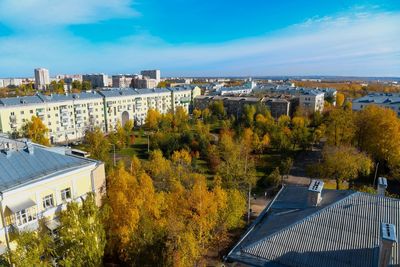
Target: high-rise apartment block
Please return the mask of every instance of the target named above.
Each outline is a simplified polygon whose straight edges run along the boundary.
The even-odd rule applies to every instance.
[[[34,70],[35,78],[35,88],[38,90],[45,90],[47,85],[51,84],[50,83],[49,71],[47,69],[43,68],[37,68]]]

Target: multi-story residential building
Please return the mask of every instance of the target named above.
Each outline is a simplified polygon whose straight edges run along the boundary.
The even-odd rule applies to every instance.
[[[97,204],[101,205],[101,197],[105,190],[105,177],[104,164],[98,161],[66,154],[61,151],[28,142],[12,140],[5,137],[0,137],[0,171],[1,175],[0,192],[0,215],[2,219],[0,223],[0,254],[14,246],[9,237],[9,233],[37,229],[41,218],[50,231],[54,231],[59,225],[58,212],[66,208],[66,204],[71,201],[82,202],[90,191],[95,194]]]
[[[291,115],[294,111],[294,110],[298,105],[298,97],[265,97],[261,98],[257,97],[238,97],[230,96],[232,97],[216,96],[198,96],[194,98],[194,108],[198,109],[203,110],[207,108],[214,102],[219,101],[223,101],[225,110],[228,115],[232,115],[238,118],[242,116],[244,105],[264,105],[268,107],[271,113],[274,118],[278,118],[283,115]]]
[[[35,80],[35,88],[38,90],[42,90],[46,89],[46,85],[47,87],[50,83],[49,71],[47,69],[43,68],[37,68],[34,70]]]
[[[124,125],[126,121],[133,120],[136,125],[140,125],[144,124],[149,109],[155,109],[164,114],[170,111],[172,107],[171,102],[171,92],[166,89],[133,89],[130,88],[126,89],[119,89],[103,90],[99,92],[104,96],[106,112],[105,111],[107,131],[115,129],[116,124],[119,120]]]
[[[132,81],[135,77],[135,75],[123,75],[119,74],[121,75],[113,75],[112,78],[112,87],[115,88],[127,88],[132,87]]]
[[[156,88],[159,82],[159,81],[155,79],[152,79],[145,77],[141,78],[137,78],[133,79],[132,83],[134,88],[143,89],[149,89]]]
[[[400,116],[400,94],[386,93],[371,93],[367,95],[360,98],[354,99],[353,98],[352,105],[352,109],[356,111],[359,111],[365,109],[366,107],[370,105],[374,105],[391,109],[395,111],[398,116]]]
[[[153,79],[157,81],[157,83],[160,82],[161,78],[160,70],[142,70],[141,73],[142,76],[145,76],[151,79]]]
[[[363,266],[400,266],[400,248],[399,244],[400,236],[400,217],[399,212],[400,200],[385,196],[386,178],[379,177],[378,194],[372,194],[347,190],[341,190],[325,189],[323,181],[313,180],[309,186],[302,186],[284,185],[230,251],[225,258],[226,266],[257,266],[272,267],[285,266],[289,267],[306,266],[310,267]]]
[[[191,86],[188,86],[184,87],[178,87],[168,88],[168,90],[170,90],[172,94],[172,110],[175,111],[177,107],[182,106],[188,113],[192,111],[191,108],[191,104],[193,103],[193,99],[196,97],[201,95],[201,90],[200,88],[196,86],[192,87]]]
[[[119,88],[105,89],[98,92],[93,91],[76,94],[59,94],[47,95],[37,94],[33,96],[6,98],[0,98],[0,132],[10,134],[19,132],[24,124],[31,120],[32,116],[38,116],[49,130],[48,135],[52,143],[58,143],[67,142],[80,139],[84,136],[86,131],[96,126],[106,132],[114,130],[118,120],[123,124],[130,119],[134,120],[136,125],[142,125],[145,121],[146,116],[149,109],[156,109],[164,114],[173,110],[178,106],[182,106],[189,114],[193,97],[200,94],[200,88],[195,87],[164,89],[135,89],[129,88],[123,89]]]
[[[324,93],[319,91],[313,90],[308,90],[310,91],[305,91],[300,95],[299,100],[299,106],[305,110],[305,111],[312,112],[322,112],[324,108]]]
[[[82,76],[82,80],[85,81],[87,81],[91,83],[92,88],[99,88],[108,87],[108,77],[106,74],[102,74],[102,73],[100,74],[87,74]]]
[[[38,116],[49,129],[49,137],[52,143],[59,143],[79,139],[83,137],[86,130],[92,127],[98,126],[105,131],[105,127],[103,97],[94,91],[87,93],[61,95],[57,94],[47,96],[39,94],[32,96],[8,98],[4,98],[0,99],[0,131],[4,133],[11,133],[18,132],[26,122],[30,121],[33,116]]]

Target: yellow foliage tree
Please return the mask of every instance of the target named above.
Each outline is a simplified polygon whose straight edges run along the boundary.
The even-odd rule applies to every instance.
[[[32,116],[31,121],[29,121],[23,126],[22,131],[24,136],[32,140],[32,142],[47,146],[51,145],[50,144],[50,142],[47,137],[48,129],[44,124],[40,118],[36,116]]]

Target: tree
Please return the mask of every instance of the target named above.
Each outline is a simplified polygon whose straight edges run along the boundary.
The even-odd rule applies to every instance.
[[[371,105],[357,114],[356,123],[356,128],[357,132],[356,136],[358,147],[362,150],[373,156],[375,160],[387,165],[395,176],[400,172],[400,121],[394,111],[390,109],[373,106]]]
[[[248,126],[252,126],[256,112],[256,107],[253,105],[249,105],[245,104],[243,108],[243,115],[244,121],[247,127]]]
[[[292,170],[293,164],[293,159],[290,157],[288,157],[282,161],[281,162],[280,167],[279,165],[280,172],[282,175],[286,175],[286,178],[288,178],[291,168]]]
[[[79,80],[76,80],[72,81],[72,90],[77,93],[79,93],[82,89],[82,84]]]
[[[360,175],[369,175],[373,164],[370,158],[364,153],[360,152],[356,149],[349,146],[333,147],[326,146],[323,151],[323,159],[322,163],[317,164],[316,168],[318,171],[320,176],[324,178],[331,179],[335,179],[337,189],[341,189],[341,184],[345,181],[349,181],[356,178]]]
[[[16,266],[28,267],[29,266],[52,266],[51,261],[53,255],[54,249],[54,243],[52,237],[48,233],[44,225],[44,221],[40,221],[39,225],[39,229],[37,231],[33,231],[21,232],[14,235],[14,240],[16,247],[12,252],[8,252],[11,256],[12,263]]]
[[[281,182],[281,176],[279,171],[279,167],[276,167],[265,179],[264,185],[273,187],[278,186]]]
[[[99,127],[95,127],[93,130],[89,130],[85,132],[84,142],[86,146],[86,148],[90,154],[92,158],[100,160],[104,162],[108,162],[109,160],[109,154],[110,144],[108,140],[100,129]]]
[[[222,100],[220,101],[216,101],[211,104],[209,108],[214,116],[218,117],[218,119],[223,119],[221,118],[225,117],[225,110],[223,101]]]
[[[356,128],[355,123],[355,118],[353,112],[350,110],[334,109],[329,112],[326,123],[327,127],[326,130],[327,142],[332,145],[338,146],[351,144],[354,140]]]
[[[338,107],[342,107],[344,103],[345,97],[345,95],[341,93],[337,93],[336,98],[336,106]]]
[[[101,265],[105,246],[105,231],[102,222],[102,218],[99,209],[96,205],[95,198],[93,193],[89,193],[81,206],[76,202],[69,203],[66,210],[60,213],[60,225],[58,236],[58,245],[57,249],[60,260],[58,262],[60,266],[93,266],[93,267]]]
[[[22,131],[24,136],[32,140],[32,142],[47,146],[51,145],[50,144],[50,140],[47,138],[48,129],[44,124],[40,118],[35,116],[32,116],[31,121],[29,121],[23,126]]]
[[[82,84],[82,91],[87,91],[92,89],[92,85],[90,81],[83,81]]]
[[[160,121],[161,117],[161,115],[159,111],[154,109],[149,109],[146,116],[145,125],[148,129],[154,131],[158,130],[158,125]]]

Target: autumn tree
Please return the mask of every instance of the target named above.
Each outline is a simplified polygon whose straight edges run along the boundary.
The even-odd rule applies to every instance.
[[[350,110],[334,109],[329,112],[327,119],[326,125],[327,125],[325,134],[326,132],[327,141],[329,144],[337,146],[351,144],[355,136],[355,132],[356,130],[354,113]]]
[[[109,154],[110,144],[108,140],[104,135],[100,128],[96,127],[92,130],[90,130],[86,131],[84,139],[85,146],[87,150],[90,154],[92,158],[100,160],[104,162],[110,161],[109,160]]]
[[[336,185],[337,189],[341,189],[341,184],[345,181],[349,181],[357,178],[361,175],[369,175],[373,165],[371,159],[364,153],[360,152],[356,149],[352,147],[348,146],[342,146],[338,147],[330,146],[326,146],[323,151],[323,161],[315,166],[321,178],[332,179],[336,180]]]
[[[47,146],[49,146],[50,142],[47,136],[48,131],[49,131],[40,118],[36,116],[32,116],[31,121],[28,121],[22,128],[22,132],[24,136],[32,140],[32,142]]]
[[[336,106],[338,107],[342,107],[344,103],[345,99],[345,95],[342,93],[337,93],[336,98]]]
[[[149,109],[146,116],[145,125],[149,130],[156,131],[158,128],[158,124],[161,118],[161,115],[159,111],[154,109]]]
[[[400,122],[396,114],[393,110],[385,108],[374,106],[371,105],[357,114],[356,125],[357,134],[356,136],[358,147],[362,150],[373,156],[375,160],[386,164],[395,175],[400,172]]]
[[[11,259],[12,263],[16,266],[41,266],[43,267],[48,266],[52,266],[51,260],[54,253],[54,242],[52,238],[45,227],[44,222],[40,221],[39,225],[39,229],[36,231],[29,231],[16,233],[14,236],[14,243],[16,244],[16,248],[11,251],[13,252],[6,252],[11,255]]]
[[[89,193],[81,206],[76,202],[69,203],[66,210],[60,212],[60,227],[58,230],[57,252],[59,258],[58,263],[61,266],[93,266],[93,267],[101,265],[103,257],[105,245],[105,233],[99,208],[96,206],[94,194],[93,193]]]

